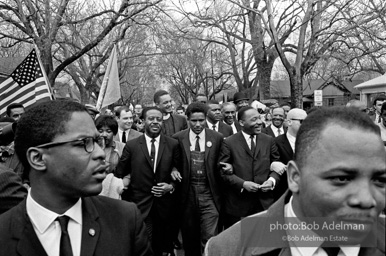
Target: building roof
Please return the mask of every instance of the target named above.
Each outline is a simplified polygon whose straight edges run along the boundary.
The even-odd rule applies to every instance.
[[[385,86],[386,86],[386,74],[383,75],[378,77],[365,82],[357,85],[356,84],[355,88],[360,89],[362,89],[368,87]]]
[[[322,90],[328,86],[332,85],[336,87],[340,90],[344,92],[356,94],[360,93],[354,86],[363,82],[363,80],[343,81],[339,81],[335,80],[331,81],[327,81],[322,79],[317,79],[313,80],[308,80],[303,82],[303,96],[309,97],[313,96],[314,90]],[[290,80],[276,80],[271,82],[271,98],[277,98],[290,97]]]

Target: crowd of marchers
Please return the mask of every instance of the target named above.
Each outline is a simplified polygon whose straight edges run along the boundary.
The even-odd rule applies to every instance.
[[[242,93],[236,93],[232,102],[219,103],[200,94],[186,107],[173,107],[173,100],[167,91],[161,90],[154,93],[154,107],[142,107],[139,103],[133,107],[119,105],[100,111],[92,105],[85,105],[69,100],[57,100],[40,103],[25,110],[22,104],[14,103],[7,107],[7,117],[0,118],[0,143],[1,147],[0,172],[0,255],[47,255],[51,256],[110,255],[173,255],[182,247],[186,256],[218,255],[385,255],[384,235],[385,227],[381,212],[385,208],[386,142],[386,96],[378,96],[373,103],[375,113],[371,116],[365,113],[366,106],[358,100],[351,100],[346,107],[314,108],[307,112],[299,108],[291,108],[289,104],[275,105],[265,109],[252,107],[249,98]],[[300,221],[304,218],[321,217],[367,225],[365,229],[355,234],[347,232],[339,235],[348,237],[345,244],[322,242],[305,248],[290,240],[273,247],[258,239],[252,244],[244,244],[242,223],[255,218],[275,218],[286,224],[287,217]],[[255,237],[265,237],[257,227],[251,229]],[[377,242],[370,246],[364,243],[371,240]],[[281,237],[293,235],[287,232]]]

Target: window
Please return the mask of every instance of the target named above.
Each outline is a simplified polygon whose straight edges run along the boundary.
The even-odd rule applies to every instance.
[[[330,106],[334,106],[334,98],[328,98],[327,101],[327,105]]]

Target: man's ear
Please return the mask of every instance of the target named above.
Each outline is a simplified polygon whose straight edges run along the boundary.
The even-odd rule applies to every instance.
[[[298,193],[300,184],[300,179],[301,179],[300,175],[300,171],[296,164],[292,159],[288,164],[287,175],[288,182],[288,186],[290,191],[295,194]]]
[[[32,168],[39,171],[43,171],[46,170],[46,164],[45,160],[44,149],[40,148],[32,147],[28,149],[26,155],[27,155],[27,159],[31,167]]]
[[[238,121],[241,127],[242,125],[244,128],[244,121],[242,120],[238,120]]]

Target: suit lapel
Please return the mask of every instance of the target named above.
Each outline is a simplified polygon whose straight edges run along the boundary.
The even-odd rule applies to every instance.
[[[210,140],[211,136],[209,136],[209,131],[208,133],[205,129],[205,146],[204,144],[205,148],[205,163],[208,163],[208,159],[210,151],[213,146],[214,142],[213,142]],[[211,142],[212,146],[211,144],[211,147],[207,147],[206,145],[208,145],[208,142]]]
[[[238,134],[240,142],[242,146],[251,157],[253,158],[252,152],[249,147],[246,140],[245,139],[242,133],[243,132],[239,132]]]
[[[262,148],[262,144],[264,143],[259,143],[259,134],[255,135],[256,137],[256,147],[254,157],[256,157],[261,149]]]
[[[100,217],[91,199],[89,198],[83,198],[82,209],[82,216],[83,220],[82,229],[81,252],[81,256],[90,256],[94,255],[95,249],[101,232],[99,222],[96,220]]]
[[[286,137],[282,140],[281,141],[281,142],[283,146],[283,147],[287,152],[289,156],[292,156],[293,155],[293,151],[291,146],[286,135],[283,135]]]
[[[166,142],[166,138],[161,134],[160,138],[160,142],[159,145],[157,158],[156,163],[156,172],[158,168],[157,168],[160,162],[160,160],[162,157],[162,155],[164,151]]]
[[[190,161],[191,154],[190,149],[190,145],[191,147],[190,143],[189,134],[190,129],[187,129],[185,133],[184,131],[182,142],[183,147],[186,154],[187,160],[189,164]],[[188,164],[190,170],[190,163],[189,165]]]
[[[152,166],[152,161],[151,161],[149,153],[146,142],[145,135],[144,136],[143,134],[141,139],[139,139],[140,147],[142,151],[150,166]]]
[[[20,239],[17,245],[17,249],[18,253],[22,256],[37,255],[46,256],[47,254],[44,249],[39,240],[33,228],[33,226],[26,212],[26,200],[24,200],[20,205],[16,214],[14,214],[12,221],[12,230],[14,237],[19,238]]]

